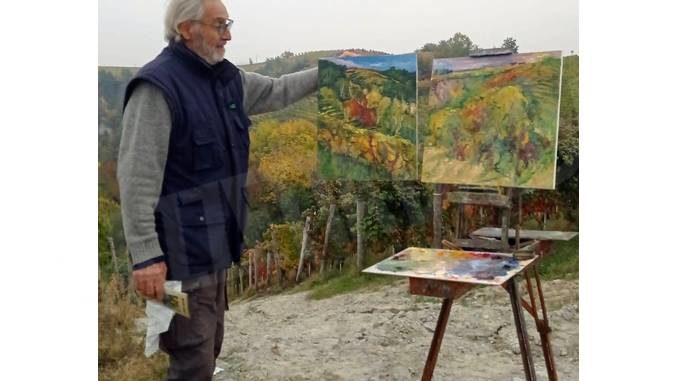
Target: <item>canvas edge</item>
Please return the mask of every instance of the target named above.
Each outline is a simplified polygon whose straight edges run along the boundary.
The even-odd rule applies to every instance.
[[[562,82],[563,76],[564,58],[561,49],[560,54],[560,59],[561,63],[560,68],[559,93],[557,105],[556,127],[555,134],[555,138],[554,161],[554,166],[552,186],[553,187],[549,189],[556,190],[557,166],[557,158],[559,139],[559,132],[560,114],[562,94]]]

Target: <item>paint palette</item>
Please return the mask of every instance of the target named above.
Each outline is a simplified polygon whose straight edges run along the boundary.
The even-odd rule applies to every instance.
[[[410,247],[364,270],[367,273],[391,275],[479,284],[488,285],[500,285],[521,271],[533,262],[536,258],[521,261],[515,260],[511,254],[470,251],[435,249]]]

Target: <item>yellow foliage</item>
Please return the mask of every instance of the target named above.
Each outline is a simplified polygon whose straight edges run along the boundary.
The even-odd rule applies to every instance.
[[[280,187],[292,185],[310,186],[316,167],[317,156],[316,149],[316,126],[307,120],[296,119],[280,123],[275,120],[266,120],[260,123],[254,130],[252,134],[251,149],[252,153],[251,166],[256,169],[263,180],[269,183],[274,187]]]
[[[346,155],[365,163],[379,164],[395,174],[411,171],[415,158],[415,145],[401,137],[387,135],[377,132],[355,127],[349,124],[337,124],[328,119],[325,124],[328,128],[320,129],[319,139],[327,144],[332,153]]]
[[[291,271],[297,266],[301,245],[302,232],[303,227],[300,221],[295,223],[275,224],[270,224],[268,230],[264,233],[264,237],[271,240],[271,246],[277,251],[280,256],[281,262],[280,264],[285,271]]]
[[[453,113],[457,111],[452,111],[448,109],[443,109],[436,112],[431,115],[429,126],[430,136],[430,145],[437,145],[443,134],[446,128],[446,123]]]
[[[367,107],[372,108],[377,108],[382,98],[382,96],[376,88],[373,88],[366,96],[367,103]]]

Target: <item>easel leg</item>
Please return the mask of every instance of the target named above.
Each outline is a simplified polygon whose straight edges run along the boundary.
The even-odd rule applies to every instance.
[[[541,306],[543,319],[538,322],[541,343],[546,365],[549,381],[558,381],[555,362],[550,341],[550,334],[551,330],[549,326],[546,306],[539,276],[536,267],[533,269],[535,281],[536,281],[538,294]]]
[[[558,381],[555,363],[550,342],[550,334],[551,330],[549,326],[547,312],[538,272],[535,265],[530,271],[525,272],[525,280],[530,299],[529,309],[524,302],[523,307],[533,316],[537,329],[540,335],[541,345],[548,374],[549,381]],[[532,283],[530,280],[530,272],[536,283],[537,293],[540,303],[542,319],[540,318],[534,295]]]
[[[519,342],[524,369],[527,381],[532,381],[536,380],[536,376],[532,357],[529,346],[529,340],[526,329],[522,308],[518,291],[518,286],[512,277],[507,283],[507,289],[509,293]]]
[[[430,348],[424,369],[421,380],[424,381],[431,381],[440,347],[445,332],[449,317],[452,304],[452,299],[448,298],[444,298],[442,304],[433,339]]]

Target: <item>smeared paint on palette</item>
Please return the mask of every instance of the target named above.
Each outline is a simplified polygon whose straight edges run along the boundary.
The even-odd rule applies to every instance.
[[[536,259],[516,261],[510,254],[421,248],[410,247],[362,271],[369,273],[454,281],[469,283],[491,285],[501,285]]]

